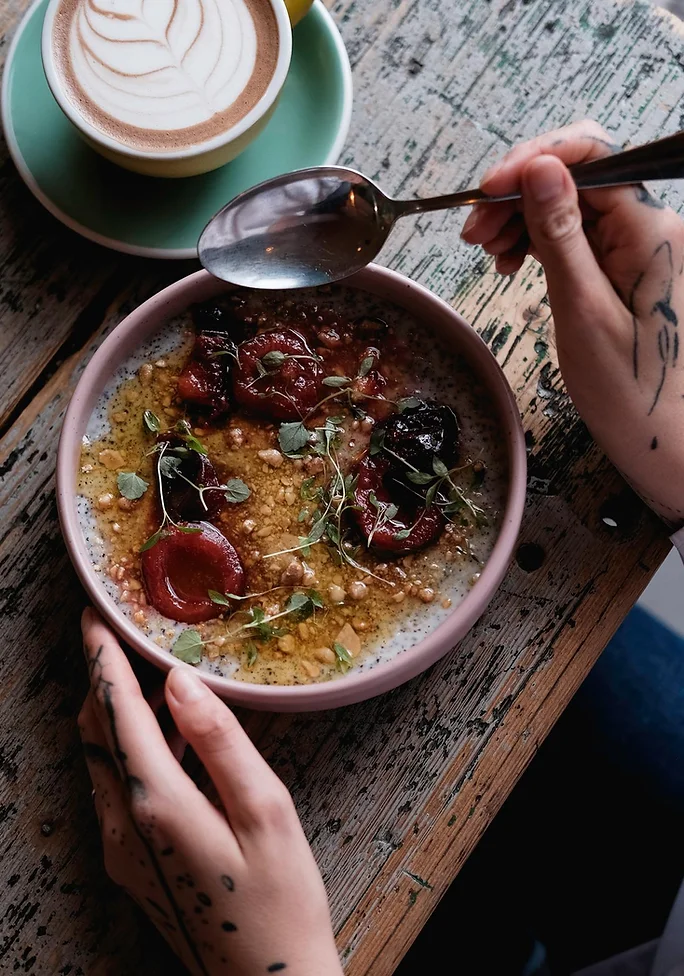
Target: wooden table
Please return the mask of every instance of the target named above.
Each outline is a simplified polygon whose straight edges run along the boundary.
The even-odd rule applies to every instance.
[[[331,713],[293,717],[245,715],[248,727],[292,791],[329,889],[339,945],[350,975],[391,973],[668,549],[665,533],[598,453],[562,389],[543,278],[532,261],[512,280],[497,277],[488,258],[459,244],[460,216],[446,213],[402,222],[384,253],[383,262],[417,279],[454,304],[473,324],[500,360],[518,397],[529,444],[529,496],[518,557],[487,614],[460,646],[426,674],[376,701]],[[167,974],[178,971],[149,925],[104,876],[87,778],[74,721],[86,686],[77,624],[83,597],[60,540],[52,476],[61,417],[84,364],[99,342],[135,305],[194,266],[130,259],[82,241],[47,215],[24,188],[3,148],[0,175],[0,396],[2,499],[0,558],[2,649],[0,671],[0,971],[54,974]],[[519,139],[588,114],[601,120],[618,140],[642,141],[684,127],[684,46],[675,22],[644,6],[594,0],[339,0],[334,9],[354,66],[356,97],[351,135],[341,161],[376,177],[391,193],[426,195],[471,185],[488,164]],[[0,50],[4,52],[26,0],[6,0],[0,9]]]

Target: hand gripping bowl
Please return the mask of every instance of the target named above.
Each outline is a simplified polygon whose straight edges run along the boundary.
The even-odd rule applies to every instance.
[[[474,330],[452,308],[418,284],[395,272],[371,265],[344,281],[345,287],[394,303],[432,330],[465,359],[489,392],[507,450],[508,478],[506,502],[498,537],[476,583],[440,625],[413,647],[370,669],[348,674],[338,680],[295,686],[253,684],[201,671],[202,677],[217,694],[233,704],[269,711],[310,711],[347,705],[384,693],[421,673],[449,651],[465,635],[485,610],[504,576],[515,547],[525,499],[526,459],[523,434],[515,399],[496,360]],[[113,373],[148,339],[194,303],[206,301],[230,291],[230,287],[201,270],[167,287],[128,315],[98,349],[81,377],[66,414],[58,450],[57,491],[60,520],[69,555],[92,603],[127,644],[164,671],[180,663],[166,650],[161,649],[127,618],[105,589],[90,560],[77,511],[77,484],[81,444],[90,416]]]

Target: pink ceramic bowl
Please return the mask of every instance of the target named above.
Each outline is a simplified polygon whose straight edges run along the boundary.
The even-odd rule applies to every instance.
[[[526,453],[517,405],[499,365],[475,331],[453,309],[423,287],[390,270],[371,265],[345,281],[346,286],[389,300],[408,311],[428,328],[438,334],[466,358],[492,394],[502,434],[507,440],[509,473],[508,497],[501,528],[491,555],[471,591],[440,626],[411,649],[372,669],[324,683],[291,687],[255,685],[201,672],[204,680],[218,694],[231,703],[257,709],[275,711],[310,711],[347,705],[386,692],[421,673],[454,647],[483,613],[504,576],[514,550],[524,506],[526,479]],[[93,604],[126,643],[164,671],[180,663],[151,641],[122,613],[102,585],[92,567],[83,538],[76,507],[77,478],[81,440],[94,407],[112,374],[144,341],[193,303],[204,301],[231,289],[202,270],[171,285],[133,311],[109,336],[91,359],[74,393],[65,418],[59,446],[57,466],[57,497],[62,530],[72,562]]]

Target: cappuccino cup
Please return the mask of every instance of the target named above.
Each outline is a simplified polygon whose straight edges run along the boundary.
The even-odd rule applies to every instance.
[[[42,57],[47,82],[58,105],[88,144],[103,156],[125,168],[148,176],[183,177],[214,170],[240,154],[265,126],[275,107],[289,68],[292,48],[291,24],[284,0],[49,0],[42,32]]]

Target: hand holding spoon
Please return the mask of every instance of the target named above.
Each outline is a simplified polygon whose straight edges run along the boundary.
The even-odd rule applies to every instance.
[[[304,169],[268,180],[238,195],[210,220],[197,243],[200,262],[212,275],[237,285],[266,289],[311,287],[343,279],[370,263],[382,249],[395,221],[404,215],[521,198],[519,193],[494,198],[473,189],[421,200],[393,200],[368,178],[353,170],[333,165]],[[664,139],[569,168],[579,190],[638,183],[647,180],[672,179],[684,177],[684,131]]]

